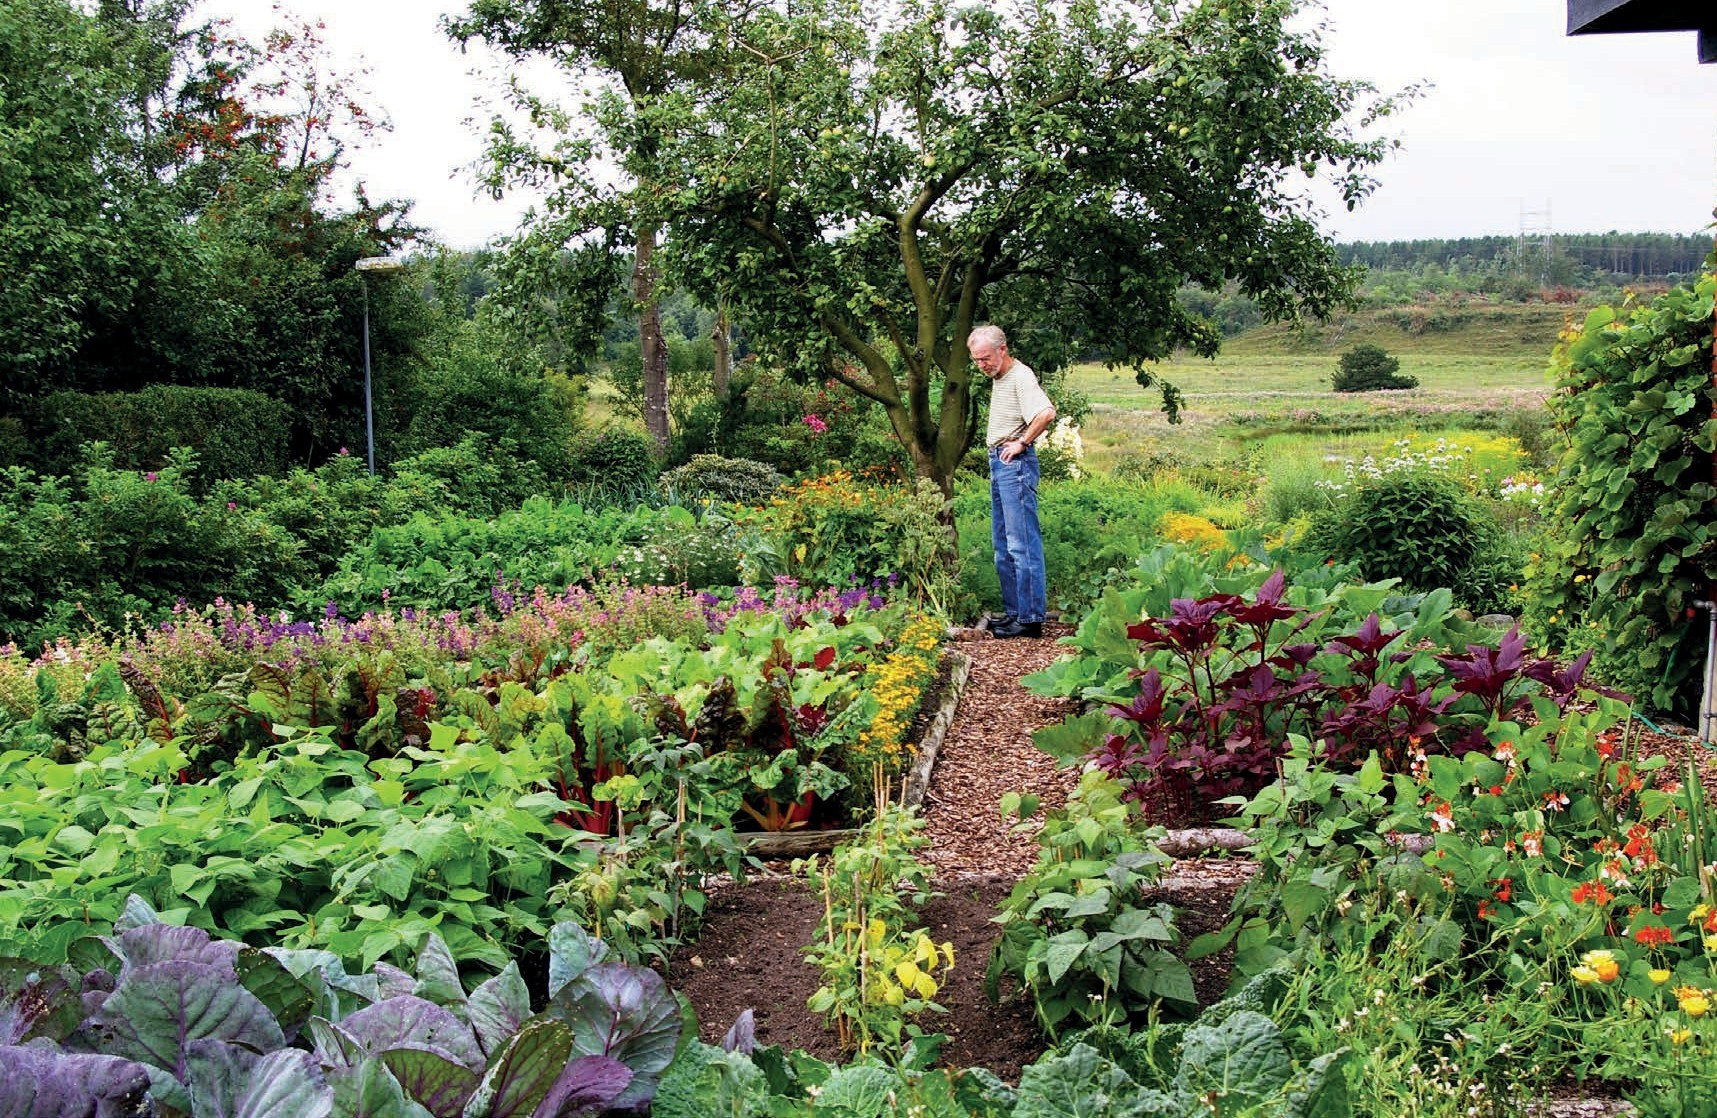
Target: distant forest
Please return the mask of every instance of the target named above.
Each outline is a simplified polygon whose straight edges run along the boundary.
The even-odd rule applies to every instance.
[[[1524,273],[1576,273],[1560,280],[1553,274],[1543,277],[1549,282],[1621,282],[1631,279],[1661,279],[1674,281],[1696,274],[1713,251],[1713,237],[1707,234],[1627,233],[1612,232],[1601,234],[1549,234],[1347,243],[1336,246],[1343,264],[1361,264],[1374,271],[1420,271],[1428,267],[1471,274]]]

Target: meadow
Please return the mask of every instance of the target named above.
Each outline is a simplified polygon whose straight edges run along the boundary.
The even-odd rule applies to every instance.
[[[1407,328],[1425,317],[1426,311],[1371,310],[1303,331],[1269,325],[1226,340],[1220,353],[1211,360],[1183,354],[1148,367],[1151,374],[1179,389],[1184,399],[1179,423],[1171,424],[1162,410],[1160,390],[1139,385],[1131,371],[1090,362],[1072,367],[1066,386],[1087,396],[1093,408],[1082,434],[1091,468],[1111,470],[1127,458],[1160,455],[1195,460],[1247,457],[1274,434],[1307,435],[1317,454],[1363,453],[1398,437],[1375,432],[1401,430],[1457,433],[1468,429],[1494,430],[1512,413],[1536,410],[1549,391],[1548,358],[1558,332],[1574,312],[1571,307],[1491,307],[1451,310],[1437,327]],[[1417,389],[1338,395],[1329,386],[1341,352],[1361,342],[1380,345],[1401,360],[1401,373],[1418,379]]]

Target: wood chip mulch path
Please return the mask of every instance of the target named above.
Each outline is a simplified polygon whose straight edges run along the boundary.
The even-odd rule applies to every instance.
[[[941,746],[922,807],[931,844],[924,858],[935,867],[940,881],[1018,879],[1035,863],[1038,848],[1034,835],[1041,811],[1029,833],[1015,835],[1000,814],[1001,796],[1012,791],[1038,794],[1045,809],[1061,806],[1077,780],[1076,771],[1058,771],[1052,758],[1032,745],[1031,732],[1077,712],[1073,701],[1038,697],[1020,685],[1021,678],[1072,652],[1055,639],[1071,631],[1067,626],[1048,622],[1042,638],[995,639],[984,633],[951,644],[972,659],[971,673],[951,727]]]

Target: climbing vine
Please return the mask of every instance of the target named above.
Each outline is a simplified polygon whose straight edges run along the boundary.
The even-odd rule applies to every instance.
[[[1569,441],[1559,466],[1554,530],[1529,571],[1536,631],[1563,649],[1591,647],[1612,679],[1655,708],[1686,714],[1699,704],[1707,628],[1694,603],[1709,599],[1717,587],[1717,491],[1713,459],[1717,398],[1712,381],[1713,275],[1706,274],[1696,284],[1674,288],[1643,306],[1599,307],[1563,336],[1552,362],[1559,390],[1549,403]]]

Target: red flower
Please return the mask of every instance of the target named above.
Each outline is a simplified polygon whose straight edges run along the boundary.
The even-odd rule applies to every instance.
[[[1575,888],[1572,894],[1572,899],[1575,904],[1581,904],[1589,902],[1598,905],[1607,904],[1613,899],[1612,895],[1602,883],[1587,882],[1582,884]]]
[[[1673,932],[1668,927],[1660,925],[1643,925],[1635,931],[1634,936],[1637,942],[1648,947],[1654,947],[1667,945],[1673,941]]]
[[[1506,878],[1492,880],[1488,883],[1498,886],[1493,895],[1496,900],[1501,903],[1508,903],[1511,898],[1511,879]]]

